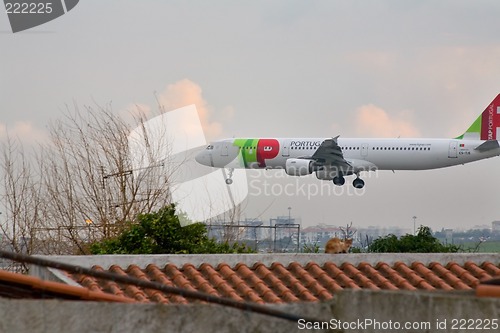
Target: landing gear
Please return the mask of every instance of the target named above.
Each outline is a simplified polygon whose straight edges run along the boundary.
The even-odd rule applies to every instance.
[[[364,187],[365,183],[360,177],[359,179],[359,174],[356,174],[356,178],[353,180],[352,184],[356,189],[360,189]],[[341,174],[337,176],[335,176],[332,180],[334,185],[339,186],[341,186],[345,184],[345,179],[343,175]]]
[[[228,178],[225,179],[225,181],[227,185],[231,185],[233,182],[232,177],[234,169],[235,168],[230,168],[229,171]]]
[[[365,183],[361,178],[357,177],[358,178],[355,178],[352,184],[353,184],[353,185],[356,189],[360,189],[364,187]]]
[[[333,183],[338,186],[341,186],[345,184],[345,178],[342,176],[337,176],[333,178]]]

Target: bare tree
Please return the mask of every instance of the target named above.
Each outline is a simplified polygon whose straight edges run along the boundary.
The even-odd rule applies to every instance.
[[[138,213],[147,213],[158,209],[170,203],[170,185],[172,173],[177,169],[167,157],[158,154],[168,154],[168,150],[163,147],[161,153],[155,150],[159,148],[152,143],[144,154],[154,158],[158,163],[148,159],[151,163],[139,170],[134,170],[131,161],[128,137],[134,127],[140,126],[143,118],[137,118],[130,124],[112,112],[111,106],[104,107],[85,107],[82,112],[76,105],[72,111],[68,108],[64,118],[53,122],[49,129],[51,141],[40,145],[34,158],[26,156],[20,142],[9,139],[3,144],[1,165],[3,174],[1,198],[7,208],[1,229],[12,250],[18,252],[54,254],[87,254],[89,243],[119,234]]]
[[[33,231],[40,222],[40,210],[41,206],[40,195],[41,188],[40,183],[36,181],[36,175],[29,163],[29,159],[25,154],[23,147],[20,141],[7,136],[6,143],[2,144],[1,166],[3,191],[0,196],[5,210],[2,214],[3,221],[0,225],[2,247],[17,252],[30,254],[37,251],[36,244],[34,241]]]
[[[357,231],[356,229],[352,227],[352,221],[350,224],[346,224],[346,227],[339,227],[340,230],[342,234],[342,239],[345,240],[349,239],[353,239],[353,238]]]
[[[68,111],[64,119],[53,123],[50,128],[51,144],[44,147],[38,157],[42,167],[41,180],[45,201],[43,208],[44,230],[50,232],[52,240],[56,234],[58,240],[66,242],[76,253],[87,253],[86,243],[115,235],[123,229],[127,221],[133,221],[138,212],[147,213],[169,203],[169,176],[161,165],[153,165],[138,173],[134,172],[131,164],[127,137],[131,131],[130,126],[121,118],[113,114],[109,106],[95,108],[87,107],[83,113],[76,106],[74,112]],[[63,253],[70,250],[62,248]]]

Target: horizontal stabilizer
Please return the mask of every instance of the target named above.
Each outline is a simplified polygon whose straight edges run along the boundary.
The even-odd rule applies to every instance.
[[[477,147],[474,149],[480,151],[480,152],[487,151],[500,148],[500,146],[497,140],[487,140]]]

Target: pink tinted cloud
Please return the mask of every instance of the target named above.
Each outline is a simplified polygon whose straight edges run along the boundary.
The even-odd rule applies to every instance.
[[[167,86],[165,90],[158,95],[158,100],[162,109],[166,111],[172,110],[189,105],[195,104],[203,128],[207,139],[214,139],[221,136],[222,131],[222,123],[211,121],[209,119],[212,111],[207,102],[202,95],[202,90],[200,86],[194,82],[188,79],[183,79]]]
[[[359,107],[356,112],[356,131],[358,135],[368,137],[420,137],[420,131],[411,123],[408,112],[403,112],[394,116],[389,114],[382,109],[374,105],[370,104]]]
[[[13,126],[8,126],[4,123],[0,123],[0,139],[3,140],[7,139],[8,136],[14,139],[19,139],[22,143],[30,145],[34,145],[38,143],[48,142],[48,133],[42,129],[35,127],[32,123],[24,121],[19,121],[15,122]]]

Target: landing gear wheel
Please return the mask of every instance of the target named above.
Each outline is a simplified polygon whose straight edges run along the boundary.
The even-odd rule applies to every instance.
[[[341,186],[345,184],[345,178],[342,176],[337,176],[333,178],[333,183],[338,186]]]
[[[227,177],[225,180],[225,181],[227,185],[231,185],[233,182],[232,177],[234,170],[234,168],[230,168],[229,171],[228,179]]]
[[[358,178],[354,179],[353,183],[352,183],[355,188],[360,189],[364,187],[365,183],[362,179]]]

